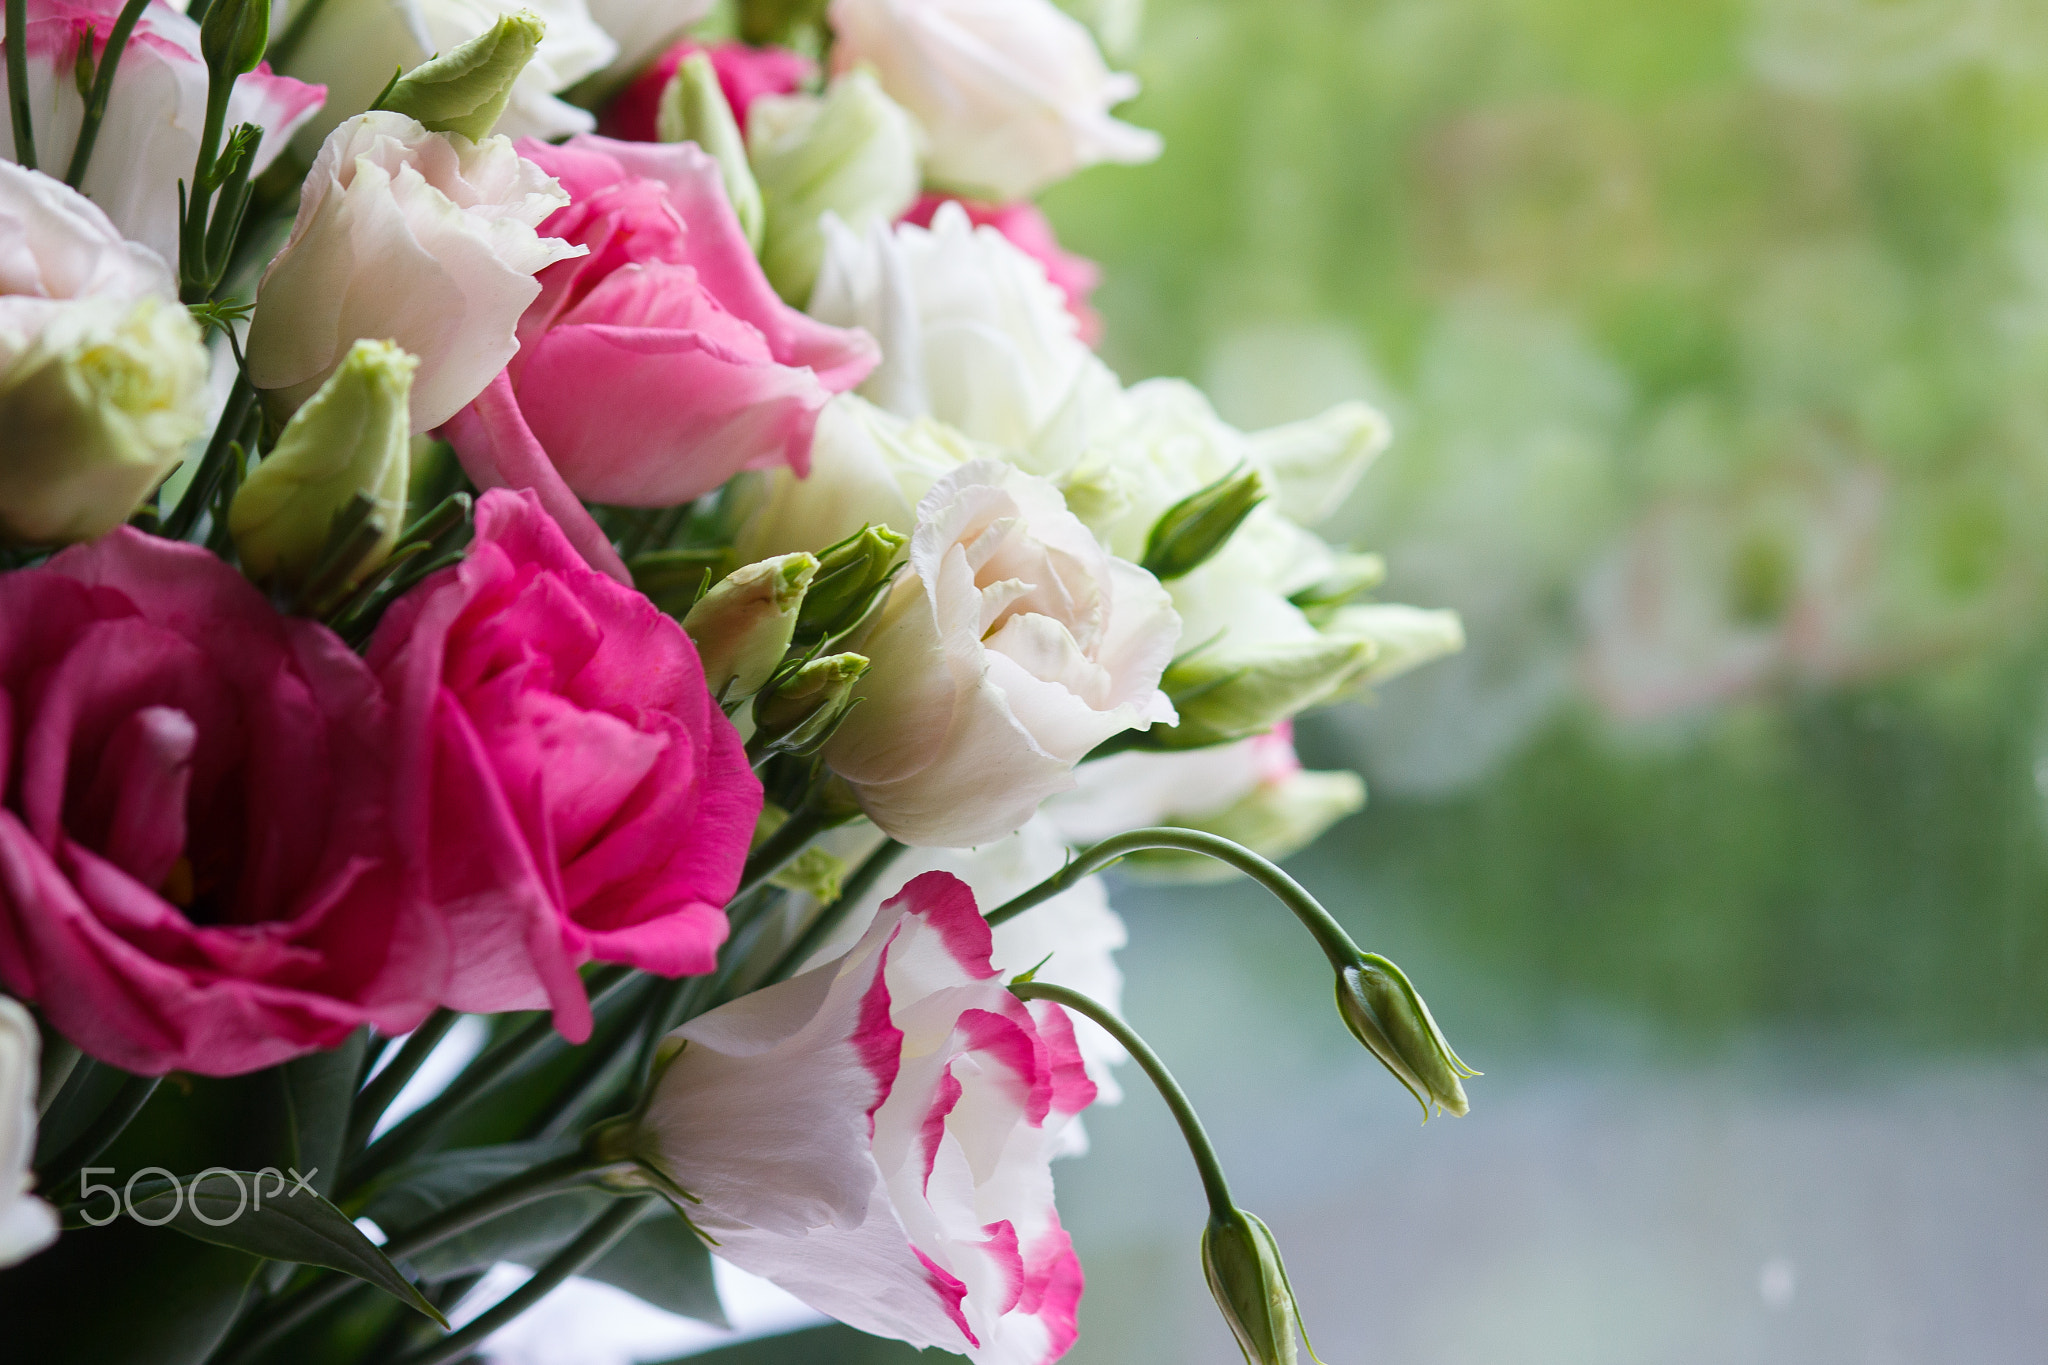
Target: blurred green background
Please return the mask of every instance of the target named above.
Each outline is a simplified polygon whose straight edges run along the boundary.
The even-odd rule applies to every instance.
[[[1166,134],[1160,163],[1088,172],[1048,198],[1067,245],[1104,263],[1105,353],[1125,377],[1188,375],[1244,426],[1286,420],[1363,392],[1389,409],[1398,440],[1324,532],[1388,554],[1388,598],[1462,610],[1471,648],[1301,730],[1310,766],[1359,766],[1374,796],[1295,867],[1362,939],[1406,965],[1464,1056],[1483,1069],[1470,1117],[1417,1127],[1414,1105],[1340,1031],[1314,954],[1277,909],[1250,892],[1120,891],[1132,928],[1127,1013],[1177,1067],[1217,1132],[1243,1199],[1279,1233],[1324,1360],[1432,1365],[1919,1365],[2040,1360],[2048,1317],[2048,499],[2048,6],[2011,0],[1149,0],[1129,119]],[[1161,1106],[1137,1085],[1123,1108],[1090,1115],[1095,1154],[1062,1169],[1062,1207],[1091,1273],[1075,1365],[1227,1365],[1237,1357],[1200,1284],[1198,1190]],[[757,1358],[869,1359],[828,1331]]]

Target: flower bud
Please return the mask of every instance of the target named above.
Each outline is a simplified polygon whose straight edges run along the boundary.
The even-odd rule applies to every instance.
[[[152,295],[129,304],[110,297],[78,300],[55,308],[39,335],[0,372],[0,535],[19,543],[46,544],[90,539],[123,522],[176,464],[205,425],[208,358],[199,329],[184,308]],[[7,355],[6,338],[0,336],[0,359]]]
[[[337,369],[287,423],[276,446],[247,478],[229,507],[228,524],[246,573],[257,581],[274,580],[292,588],[302,585],[322,556],[338,514],[359,495],[369,498],[380,532],[344,578],[345,585],[358,580],[387,556],[398,537],[405,510],[410,462],[409,398],[418,359],[387,341],[358,340]]]
[[[1266,730],[1303,709],[1324,700],[1357,677],[1372,661],[1374,646],[1370,640],[1322,637],[1276,642],[1245,653],[1197,652],[1172,664],[1161,682],[1181,720],[1174,728],[1153,731],[1164,748],[1194,748],[1236,739]]]
[[[750,165],[746,145],[708,54],[701,51],[686,56],[662,91],[656,117],[657,140],[664,142],[692,141],[715,160],[729,199],[750,247],[760,254],[766,218],[762,194]]]
[[[1235,1207],[1212,1213],[1201,1239],[1202,1262],[1210,1290],[1249,1365],[1294,1365],[1298,1358],[1296,1335],[1300,1317],[1280,1252],[1269,1228],[1256,1216]]]
[[[843,653],[818,658],[793,670],[782,681],[757,695],[753,708],[755,732],[748,751],[755,756],[771,752],[801,755],[814,752],[829,739],[851,706],[854,686],[868,669],[870,660],[859,654]]]
[[[207,9],[200,26],[200,53],[210,71],[236,76],[254,71],[261,62],[269,40],[270,0],[215,0]]]
[[[768,218],[760,256],[765,273],[782,298],[800,307],[808,302],[826,251],[821,216],[832,212],[854,233],[865,235],[872,225],[892,223],[916,202],[919,188],[919,132],[910,115],[886,96],[870,72],[860,68],[835,78],[822,96],[800,95],[756,99],[749,112],[749,155]]]
[[[1258,469],[1242,468],[1181,499],[1158,518],[1148,535],[1142,566],[1162,581],[1181,577],[1202,564],[1223,547],[1248,514],[1268,496],[1263,478]]]
[[[780,666],[794,633],[801,604],[817,570],[817,559],[800,551],[742,566],[709,589],[681,621],[700,653],[710,694],[722,703],[739,701],[756,694]]]
[[[1297,523],[1311,525],[1323,520],[1336,510],[1372,462],[1391,442],[1391,429],[1384,415],[1363,402],[1347,402],[1331,408],[1317,416],[1248,434],[1247,445],[1251,458],[1270,473],[1277,508]]]
[[[501,16],[488,30],[411,69],[390,88],[377,107],[409,116],[431,131],[457,134],[477,143],[489,136],[512,96],[514,84],[534,55],[545,34],[545,24],[530,11]]]
[[[1373,650],[1364,667],[1346,681],[1345,686],[1367,686],[1383,682],[1423,664],[1463,649],[1465,635],[1457,612],[1387,603],[1374,603],[1339,608],[1322,627],[1325,638],[1367,642]]]
[[[1348,1028],[1422,1104],[1426,1122],[1433,1103],[1457,1117],[1465,1114],[1470,1106],[1460,1081],[1480,1074],[1458,1059],[1432,1018],[1426,1005],[1397,965],[1375,954],[1364,954],[1340,971],[1336,984],[1337,1005]]]
[[[1386,563],[1378,554],[1337,552],[1331,571],[1315,583],[1292,594],[1289,600],[1306,614],[1313,623],[1326,623],[1338,608],[1348,605],[1355,597],[1380,585],[1386,577]]]
[[[857,622],[889,579],[898,554],[908,539],[885,526],[870,525],[818,553],[818,572],[798,617],[798,632],[806,637],[840,632]]]

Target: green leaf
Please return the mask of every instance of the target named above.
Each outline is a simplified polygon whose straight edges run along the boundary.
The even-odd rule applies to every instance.
[[[576,1149],[574,1138],[442,1151],[416,1160],[396,1170],[371,1199],[364,1213],[394,1237],[486,1188]],[[492,1219],[471,1230],[408,1258],[409,1263],[426,1280],[435,1281],[483,1270],[502,1260],[535,1267],[578,1236],[615,1196],[595,1189],[579,1189],[552,1195]]]
[[[232,1325],[260,1260],[222,1247],[200,1246],[165,1229],[144,1228],[124,1217],[103,1228],[64,1233],[50,1249],[0,1274],[0,1359],[37,1365],[200,1365],[214,1354]]]
[[[446,1327],[446,1320],[342,1211],[322,1196],[286,1183],[286,1189],[272,1192],[263,1173],[209,1171],[186,1183],[181,1195],[169,1190],[136,1204],[132,1215],[146,1224],[168,1216],[168,1226],[196,1239],[275,1260],[338,1270],[374,1285]]]
[[[361,1029],[339,1048],[297,1058],[282,1067],[288,1113],[292,1163],[320,1195],[331,1198],[339,1172],[355,1083],[368,1037]]]
[[[715,1286],[711,1256],[702,1239],[670,1206],[643,1219],[620,1243],[582,1274],[622,1289],[658,1308],[721,1327],[729,1327]]]

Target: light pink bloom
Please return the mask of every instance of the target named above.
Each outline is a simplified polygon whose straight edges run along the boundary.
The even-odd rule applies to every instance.
[[[178,260],[178,181],[191,181],[204,120],[208,74],[200,52],[198,24],[159,0],[144,11],[124,50],[92,157],[80,189],[103,209],[125,236],[146,244],[171,263]],[[85,110],[74,72],[80,43],[90,31],[96,65],[122,7],[121,0],[28,0],[26,24],[29,96],[39,168],[62,179],[73,152]],[[266,64],[238,80],[228,105],[227,126],[251,122],[265,129],[252,169],[261,173],[285,147],[294,131],[322,105],[325,88],[272,74]],[[12,139],[0,137],[0,155],[13,160]],[[0,93],[8,89],[4,70],[0,68]]]
[[[669,48],[609,106],[600,119],[599,132],[609,137],[642,142],[655,142],[657,114],[662,93],[686,57],[701,50],[707,54],[738,127],[745,131],[752,102],[761,96],[794,94],[817,76],[816,64],[800,53],[779,46],[755,47],[732,41],[708,45],[686,40]]]
[[[735,729],[710,698],[696,652],[679,625],[641,595],[586,566],[530,493],[487,492],[477,505],[476,538],[463,562],[429,579],[388,611],[366,655],[397,707],[401,761],[413,779],[402,791],[393,818],[451,924],[454,966],[445,1004],[478,1012],[552,1007],[559,1029],[575,1042],[588,1036],[591,1017],[576,966],[591,959],[625,963],[670,977],[709,972],[728,929],[722,908],[736,887],[763,797]]]
[[[899,221],[929,229],[939,208],[947,202],[957,202],[975,227],[993,227],[1001,236],[1043,266],[1050,282],[1060,289],[1077,326],[1080,340],[1092,347],[1100,343],[1103,322],[1089,301],[1102,276],[1098,263],[1064,250],[1051,223],[1036,205],[1028,201],[992,204],[927,193]]]
[[[34,568],[0,576],[0,695],[7,724],[0,754],[8,800],[0,812],[0,985],[42,1008],[53,1026],[92,1055],[136,1073],[240,1074],[337,1043],[366,1021],[389,1033],[411,1029],[435,1003],[447,960],[438,925],[408,888],[391,835],[391,719],[374,676],[340,638],[316,623],[281,615],[236,572],[206,550],[121,529]]]
[[[987,1365],[1036,1365],[1057,1360],[1072,1343],[1084,1277],[1054,1208],[1050,1164],[1067,1123],[1095,1098],[1065,1010],[1042,1001],[1028,1007],[1011,996],[990,964],[991,934],[964,883],[934,871],[909,882],[844,957],[703,1015],[677,1032],[686,1045],[661,1076],[645,1123],[658,1163],[701,1202],[690,1210],[726,1260],[772,1280],[822,1312],[870,1333],[958,1352]]]
[[[559,262],[539,274],[541,291],[518,326],[519,350],[499,379],[443,430],[479,486],[531,487],[594,563],[616,573],[615,562],[590,547],[595,528],[577,499],[635,506],[676,505],[718,487],[741,470],[784,466],[805,473],[818,412],[833,394],[855,387],[877,363],[877,349],[866,335],[821,324],[780,302],[764,277],[727,200],[716,164],[693,144],[648,144],[580,136],[559,147],[525,140],[519,151],[556,178],[573,202],[542,224],[542,232],[588,248],[588,255]]]

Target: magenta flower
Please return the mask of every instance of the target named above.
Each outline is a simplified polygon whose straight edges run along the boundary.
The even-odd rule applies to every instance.
[[[613,101],[600,119],[599,132],[608,137],[645,142],[655,142],[657,116],[662,93],[688,55],[701,51],[707,54],[739,129],[746,131],[751,102],[764,95],[788,95],[806,86],[817,74],[816,64],[798,52],[777,46],[755,47],[734,40],[708,45],[686,40],[667,49]]]
[[[728,929],[722,907],[735,890],[763,798],[736,731],[710,698],[697,654],[682,629],[641,595],[586,566],[531,493],[499,490],[479,500],[474,541],[464,562],[429,579],[390,609],[371,644],[367,661],[384,681],[398,713],[400,760],[412,779],[400,792],[393,814],[409,852],[425,870],[430,898],[448,918],[454,960],[445,1005],[478,1012],[550,1007],[564,1036],[582,1042],[592,1023],[577,965],[592,959],[629,964],[670,977],[709,972]]]
[[[315,623],[281,616],[241,576],[207,551],[122,528],[36,568],[0,575],[0,751],[9,797],[0,811],[0,985],[41,1007],[56,1028],[92,1055],[136,1073],[239,1074],[338,1043],[365,1021],[391,1034],[414,1027],[435,1003],[447,966],[441,927],[408,888],[391,832],[391,716],[373,674],[338,637]]]

